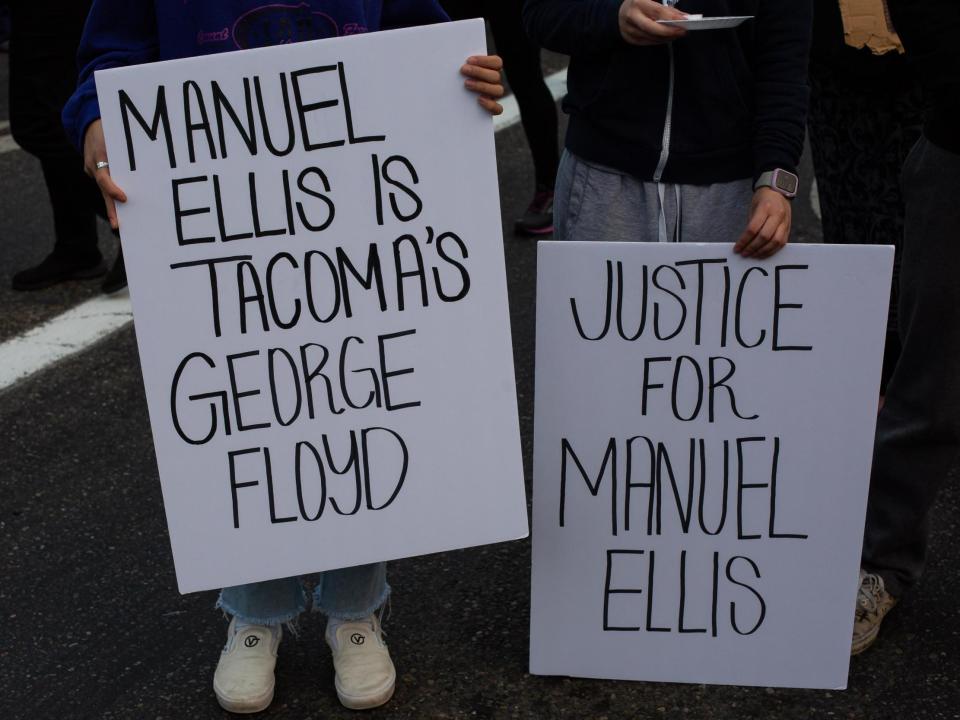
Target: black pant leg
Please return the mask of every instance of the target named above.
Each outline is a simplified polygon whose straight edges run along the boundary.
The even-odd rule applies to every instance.
[[[524,32],[521,20],[522,0],[491,0],[485,4],[485,14],[489,21],[497,51],[504,61],[505,74],[518,103],[523,127],[532,154],[537,185],[550,188],[554,187],[559,161],[557,112],[554,100],[544,80],[540,56],[540,49]]]
[[[894,597],[906,591],[921,577],[926,557],[929,512],[939,490],[960,457],[960,242],[960,205],[956,200],[960,185],[960,156],[946,151],[921,138],[908,158],[902,175],[906,212],[900,283],[899,319],[902,350],[887,389],[886,402],[879,416],[863,552],[863,567],[881,575]]]
[[[20,146],[40,160],[53,209],[57,249],[80,259],[99,259],[95,214],[105,215],[102,198],[93,181],[83,173],[81,156],[71,145],[62,126],[60,112],[76,86],[76,50],[90,4],[89,0],[75,0],[69,3],[57,3],[54,9],[46,2],[17,0],[11,4],[12,32],[10,47],[10,111],[11,133]]]
[[[83,265],[94,264],[102,258],[98,246],[96,216],[91,208],[97,200],[102,207],[103,202],[94,183],[86,176],[76,158],[46,159],[40,160],[52,207],[55,232],[55,253]]]

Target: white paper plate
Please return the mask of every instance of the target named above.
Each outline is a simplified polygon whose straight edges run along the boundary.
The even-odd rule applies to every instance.
[[[703,30],[724,29],[736,27],[754,16],[732,16],[728,17],[708,17],[697,19],[675,20],[658,20],[657,22],[661,24],[685,28],[692,31],[697,30]]]

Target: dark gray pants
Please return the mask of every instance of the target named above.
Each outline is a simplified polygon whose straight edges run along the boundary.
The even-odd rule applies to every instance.
[[[890,593],[898,597],[920,579],[927,550],[929,512],[940,488],[960,456],[960,201],[960,157],[921,138],[905,162],[902,181],[906,210],[904,245],[900,279],[899,326],[903,349],[888,386],[885,405],[879,415],[863,552],[863,568],[881,575]]]
[[[753,192],[751,179],[704,185],[643,182],[616,170],[588,162],[565,150],[561,158],[556,184],[554,211],[555,239],[567,241],[647,241],[725,242],[734,243],[744,231],[748,223]]]

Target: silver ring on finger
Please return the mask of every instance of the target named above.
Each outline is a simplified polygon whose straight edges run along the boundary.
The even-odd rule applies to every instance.
[[[99,161],[95,163],[95,167],[97,171],[102,169],[109,168],[109,162],[104,160],[105,161]]]

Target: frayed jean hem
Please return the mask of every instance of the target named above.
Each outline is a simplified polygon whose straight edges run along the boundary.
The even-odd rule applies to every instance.
[[[361,619],[369,616],[385,605],[392,591],[390,584],[384,583],[384,587],[377,599],[365,608],[359,609],[353,609],[349,611],[335,609],[325,606],[321,599],[323,588],[322,583],[314,589],[313,608],[314,612],[318,612],[323,614],[330,618],[349,621]]]
[[[215,609],[218,609],[242,622],[258,625],[286,625],[291,631],[296,632],[296,619],[307,609],[308,601],[307,594],[301,584],[298,600],[295,607],[284,612],[268,615],[253,615],[247,614],[230,605],[230,603],[224,601],[222,591],[215,605]]]

